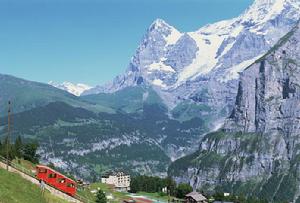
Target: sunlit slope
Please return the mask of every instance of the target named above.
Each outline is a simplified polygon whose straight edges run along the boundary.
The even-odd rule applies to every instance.
[[[39,186],[35,185],[32,183],[24,179],[19,175],[14,173],[9,172],[3,169],[0,169],[0,202],[3,203],[58,203],[63,203],[67,202],[63,200],[56,197],[52,195],[47,191],[42,196]]]

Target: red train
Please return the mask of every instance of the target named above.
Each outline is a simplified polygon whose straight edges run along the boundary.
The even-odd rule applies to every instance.
[[[71,179],[52,169],[46,166],[41,165],[37,165],[36,168],[36,175],[37,179],[42,180],[47,184],[52,186],[59,190],[68,194],[69,195],[74,196],[76,193],[76,189],[77,185],[76,182]]]

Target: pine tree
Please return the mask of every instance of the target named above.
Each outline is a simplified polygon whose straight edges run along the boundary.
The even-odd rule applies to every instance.
[[[176,189],[176,197],[179,198],[184,198],[186,194],[187,194],[193,191],[193,189],[189,184],[181,183],[181,185],[180,183]]]
[[[2,148],[3,148],[1,140],[0,141],[0,155],[2,155]]]
[[[21,158],[23,157],[23,145],[22,140],[20,136],[18,136],[15,141],[14,150],[14,154],[15,152],[16,157]]]
[[[14,155],[12,146],[8,138],[8,136],[6,136],[3,143],[1,153],[3,157],[4,155],[4,157],[9,159],[7,160],[12,160],[16,157]],[[8,153],[7,151],[8,149]],[[8,158],[7,156],[8,154]]]
[[[30,142],[24,145],[23,155],[24,159],[30,161],[34,163],[38,163],[39,161],[39,156],[36,152],[38,148],[38,144],[35,142]]]
[[[96,197],[96,203],[107,203],[107,200],[104,192],[100,189],[101,190],[98,190]]]
[[[56,169],[55,165],[51,162],[50,162],[46,165],[49,167],[53,169]]]

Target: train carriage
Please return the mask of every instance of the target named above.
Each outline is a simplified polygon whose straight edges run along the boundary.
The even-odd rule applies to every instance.
[[[76,182],[60,173],[54,170],[49,167],[41,165],[37,165],[36,168],[36,175],[37,179],[42,180],[47,184],[52,186],[63,192],[64,192],[72,196],[74,196],[76,193]]]

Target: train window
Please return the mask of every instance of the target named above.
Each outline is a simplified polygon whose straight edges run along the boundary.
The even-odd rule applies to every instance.
[[[39,169],[39,173],[47,173],[47,169],[41,168]]]
[[[52,173],[53,174],[49,174],[48,177],[49,178],[56,178],[57,175]]]
[[[59,183],[65,183],[65,179],[64,178],[60,178],[56,181]]]
[[[68,182],[67,187],[74,188],[74,184],[73,183],[69,183]]]

